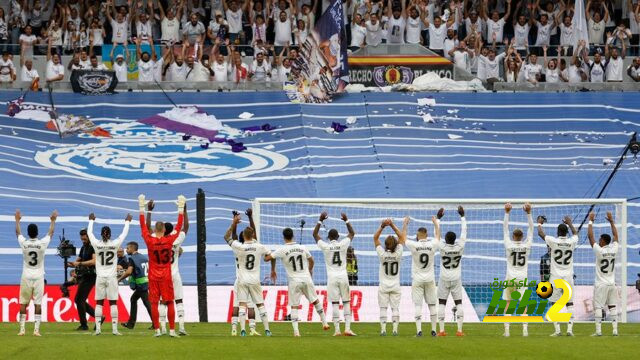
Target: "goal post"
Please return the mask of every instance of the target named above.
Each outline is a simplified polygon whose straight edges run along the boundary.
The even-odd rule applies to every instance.
[[[340,219],[340,213],[345,211],[356,233],[352,245],[358,265],[358,286],[377,286],[379,265],[372,238],[382,219],[389,218],[400,224],[404,215],[412,218],[408,229],[409,239],[414,238],[418,227],[426,227],[430,238],[434,234],[431,218],[441,207],[445,209],[445,215],[441,222],[442,234],[451,231],[460,234],[460,218],[456,210],[458,205],[464,206],[467,223],[467,243],[462,261],[462,282],[469,300],[480,317],[485,313],[492,293],[488,285],[496,279],[506,280],[506,258],[503,239],[504,205],[508,202],[514,206],[510,216],[510,231],[517,227],[527,233],[528,221],[522,207],[526,202],[532,203],[534,223],[537,215],[545,215],[548,221],[543,227],[548,235],[556,235],[556,227],[561,223],[564,216],[571,216],[577,229],[593,204],[597,216],[593,226],[596,238],[602,233],[611,233],[605,217],[607,211],[613,212],[619,234],[620,248],[616,264],[616,284],[620,290],[620,320],[626,322],[627,313],[627,199],[413,199],[371,198],[257,198],[252,202],[258,240],[273,250],[283,245],[282,230],[287,227],[292,228],[297,241],[308,248],[316,260],[313,278],[317,286],[326,285],[327,278],[323,255],[316,246],[312,233],[321,212],[326,211],[329,216],[319,234],[325,239],[329,229],[336,228],[342,236],[346,235],[346,227]],[[587,239],[587,228],[586,223],[578,234],[580,239],[573,255],[575,281],[574,302],[577,321],[588,321],[594,319],[591,302],[595,277],[595,257]],[[546,243],[540,238],[534,225],[533,243],[528,263],[528,280],[540,281],[540,259],[547,251]],[[400,272],[402,286],[411,285],[411,267],[410,252],[404,251]],[[277,266],[278,279],[276,285],[286,285],[286,275],[282,266]],[[436,281],[439,277],[440,256],[435,256]],[[268,274],[268,264],[263,264],[263,274]]]

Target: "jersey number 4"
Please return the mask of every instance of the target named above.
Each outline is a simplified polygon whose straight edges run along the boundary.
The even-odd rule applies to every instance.
[[[340,266],[342,265],[342,261],[340,256],[340,252],[334,252],[332,259],[332,264],[335,265]]]
[[[99,253],[101,265],[104,266],[113,265],[113,260],[115,256],[115,254],[116,253],[108,251],[110,252],[103,252]]]
[[[569,265],[571,261],[572,257],[572,250],[567,250],[563,251],[563,250],[558,249],[554,251],[554,261],[559,265]]]

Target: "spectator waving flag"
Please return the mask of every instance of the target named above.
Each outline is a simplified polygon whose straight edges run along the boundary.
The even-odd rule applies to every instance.
[[[574,28],[575,34],[574,39],[575,43],[573,44],[574,50],[577,49],[581,41],[584,41],[585,45],[585,48],[588,52],[589,46],[589,38],[584,1],[585,0],[575,0],[575,9],[573,21]]]
[[[313,102],[317,103],[328,102],[335,93],[343,92],[348,80],[347,43],[344,25],[344,18],[342,1],[334,0],[332,5],[328,7],[319,19],[314,28],[301,46],[298,57],[292,65],[292,71],[294,82],[285,85],[289,98],[296,102]]]

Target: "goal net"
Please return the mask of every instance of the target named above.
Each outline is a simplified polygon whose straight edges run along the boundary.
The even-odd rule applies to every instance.
[[[340,212],[346,212],[356,233],[352,245],[357,261],[357,286],[377,286],[379,263],[373,243],[373,235],[378,228],[382,219],[391,218],[399,227],[404,216],[409,216],[408,239],[414,239],[418,227],[426,227],[431,238],[434,234],[431,218],[441,207],[446,210],[441,222],[442,235],[451,230],[460,235],[460,218],[456,210],[459,204],[465,208],[467,223],[467,240],[462,261],[462,281],[467,295],[480,319],[485,313],[493,292],[489,286],[496,279],[506,280],[506,257],[503,238],[504,203],[509,202],[514,206],[510,216],[510,232],[517,227],[527,233],[527,217],[522,208],[525,201],[521,199],[457,199],[435,200],[392,199],[291,199],[257,198],[253,205],[259,241],[274,250],[283,245],[282,230],[286,227],[292,228],[298,242],[306,246],[316,260],[313,278],[316,285],[326,285],[327,277],[323,255],[316,246],[312,233],[321,212],[326,211],[329,217],[321,228],[320,236],[325,239],[329,230],[335,227],[343,237],[347,232],[345,224],[340,220]],[[554,199],[550,200],[530,200],[534,224],[538,215],[544,215],[548,221],[544,226],[545,233],[555,236],[564,216],[571,216],[576,228],[580,226],[592,205],[597,215],[594,225],[596,240],[601,233],[611,233],[610,227],[605,218],[607,211],[613,213],[620,236],[620,249],[615,266],[616,283],[619,287],[621,314],[626,317],[626,285],[626,257],[626,200],[598,199]],[[579,232],[579,243],[573,254],[575,280],[574,301],[577,310],[576,320],[593,320],[592,295],[595,276],[595,257],[587,237],[587,221]],[[533,242],[528,264],[528,280],[541,281],[540,259],[547,253],[547,246],[537,234],[537,226],[534,226]],[[400,269],[401,286],[411,286],[411,260],[409,251],[404,251]],[[278,279],[276,285],[286,285],[286,274],[282,265],[277,265]],[[440,258],[437,254],[435,262],[436,282],[439,278]],[[268,274],[268,264],[263,264],[263,274]],[[392,229],[385,229],[383,235],[392,234]]]

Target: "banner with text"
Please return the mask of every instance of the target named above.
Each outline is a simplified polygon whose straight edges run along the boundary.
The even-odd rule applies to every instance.
[[[58,286],[46,286],[42,304],[42,320],[48,322],[78,322],[78,317],[74,301],[76,287],[70,287],[70,298],[63,298]],[[374,286],[351,286],[351,305],[355,322],[379,322],[378,288]],[[208,312],[210,322],[230,322],[233,305],[233,286],[209,286],[207,290]],[[283,321],[289,312],[287,286],[264,286],[263,293],[270,321]],[[19,315],[19,285],[2,285],[0,289],[0,318],[2,322],[17,322]],[[576,286],[574,290],[574,314],[576,321],[593,321],[593,311],[592,300],[593,286]],[[189,322],[197,322],[199,318],[198,309],[197,286],[184,286],[185,321]],[[414,308],[411,298],[411,286],[403,286],[400,307],[400,322],[414,322]],[[640,322],[640,295],[634,286],[628,286],[629,298],[627,306],[628,322]],[[487,304],[472,304],[468,295],[464,292],[463,301],[465,322],[479,322]],[[131,289],[122,285],[119,290],[118,308],[120,321],[127,321],[129,316]],[[303,296],[301,300],[299,316],[302,322],[319,322],[319,318],[314,309]],[[325,310],[330,317],[331,309],[327,297],[326,287],[319,286],[316,290]],[[151,322],[144,307],[139,302],[138,311],[138,322]],[[449,298],[445,312],[445,318],[447,322],[453,321],[452,307],[454,302]],[[32,322],[34,316],[34,307],[29,305],[27,319]],[[89,297],[89,304],[95,305],[93,290]],[[423,305],[423,320],[428,314],[427,306]],[[108,322],[110,318],[108,311],[104,311]]]

